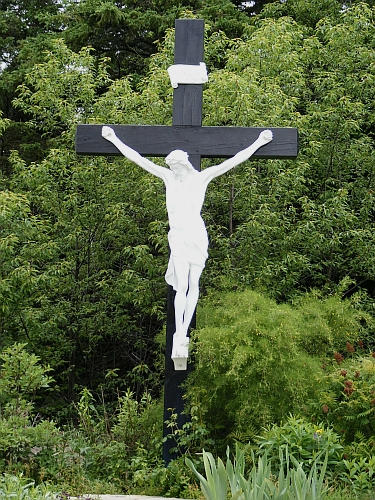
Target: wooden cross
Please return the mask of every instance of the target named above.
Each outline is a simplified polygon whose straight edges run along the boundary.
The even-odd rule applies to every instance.
[[[190,161],[196,169],[200,170],[201,158],[229,158],[248,146],[257,139],[262,128],[232,127],[202,127],[203,84],[180,84],[174,89],[172,126],[111,125],[119,139],[144,156],[165,157],[173,150],[179,149],[188,152]],[[170,418],[170,408],[178,415],[177,423],[180,429],[186,421],[186,416],[182,415],[184,405],[181,384],[185,381],[191,368],[191,363],[186,371],[175,371],[171,356],[173,336],[175,329],[174,306],[174,292],[172,287],[168,286],[165,373],[164,419]],[[204,32],[204,20],[182,19],[175,22],[175,47],[174,64],[199,65],[203,60]],[[115,156],[121,154],[115,146],[101,136],[102,125],[79,125],[77,129],[76,142],[76,152],[80,155],[96,155]],[[298,153],[298,133],[296,128],[271,128],[273,135],[273,141],[258,150],[252,158],[272,158],[295,159]],[[170,438],[164,443],[163,458],[167,464],[177,454],[171,454],[170,449],[176,445]],[[190,326],[195,326],[195,317]],[[169,433],[165,426],[164,435]]]

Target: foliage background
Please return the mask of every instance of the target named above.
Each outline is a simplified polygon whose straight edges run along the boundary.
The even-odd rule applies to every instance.
[[[146,393],[154,399],[161,397],[163,381],[163,335],[166,294],[163,276],[168,256],[166,212],[162,184],[122,158],[78,158],[74,152],[74,136],[77,123],[171,124],[172,93],[165,70],[173,62],[173,22],[178,17],[204,17],[206,24],[205,57],[211,79],[204,89],[204,125],[272,127],[297,126],[300,134],[300,153],[296,161],[248,161],[209,186],[203,212],[210,238],[210,257],[201,281],[204,301],[198,315],[196,350],[197,369],[190,387],[190,408],[197,417],[192,436],[213,434],[220,449],[227,439],[248,438],[258,433],[262,425],[284,421],[289,411],[329,420],[339,433],[338,416],[355,444],[353,425],[363,420],[363,435],[367,440],[373,433],[359,414],[374,411],[368,395],[362,409],[345,392],[336,368],[337,354],[349,358],[346,345],[361,342],[360,356],[366,358],[374,349],[374,119],[375,35],[373,2],[322,0],[256,2],[247,8],[228,0],[121,2],[98,0],[60,3],[53,0],[5,0],[0,7],[0,145],[0,351],[27,342],[27,351],[53,370],[53,389],[40,387],[34,403],[36,414],[68,426],[82,421],[78,405],[85,393],[112,415],[120,411],[119,400],[129,389],[138,404]],[[357,388],[366,392],[373,380],[362,377]],[[322,408],[334,399],[334,413],[326,415]],[[354,360],[347,370],[354,376],[358,369]],[[7,396],[0,393],[1,405]]]

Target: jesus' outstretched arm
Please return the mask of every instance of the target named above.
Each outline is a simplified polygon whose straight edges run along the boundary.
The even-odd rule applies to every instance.
[[[206,182],[209,183],[214,178],[223,174],[241,163],[245,161],[249,158],[261,147],[272,141],[273,135],[270,130],[263,130],[260,134],[257,140],[252,144],[248,147],[241,151],[231,158],[218,165],[208,168],[201,172],[201,176],[204,177]]]
[[[117,137],[114,131],[111,127],[107,126],[102,126],[102,137],[112,143],[124,156],[152,174],[164,180],[165,181],[169,173],[169,170],[154,163],[142,156],[136,151],[125,144]]]

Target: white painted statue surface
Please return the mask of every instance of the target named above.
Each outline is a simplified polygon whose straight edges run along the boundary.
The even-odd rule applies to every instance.
[[[262,131],[255,142],[229,159],[218,165],[210,167],[199,172],[190,163],[186,152],[179,150],[172,151],[165,159],[169,169],[162,167],[143,157],[136,151],[124,144],[116,135],[112,128],[103,125],[102,136],[107,140],[114,144],[123,155],[147,171],[162,179],[166,187],[166,203],[170,229],[168,235],[170,250],[170,257],[165,278],[168,284],[172,285],[176,293],[174,305],[176,330],[173,339],[172,357],[176,369],[186,369],[188,354],[189,339],[187,335],[188,329],[197,304],[199,293],[199,280],[207,258],[208,240],[206,228],[201,215],[201,211],[207,187],[209,182],[251,157],[259,148],[272,141],[272,133],[269,129]]]
[[[179,84],[202,84],[207,82],[208,78],[206,66],[204,62],[200,62],[199,65],[189,65],[179,64],[170,66],[167,70],[170,78],[171,84],[173,88],[177,88]]]

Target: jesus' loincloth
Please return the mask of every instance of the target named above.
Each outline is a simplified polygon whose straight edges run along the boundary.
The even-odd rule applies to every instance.
[[[203,269],[208,255],[207,251],[208,247],[208,238],[206,230],[202,220],[202,225],[200,224],[189,230],[180,228],[171,228],[168,234],[168,238],[170,249],[170,256],[167,270],[165,276],[165,281],[177,291],[177,280],[174,263],[174,258],[178,258],[187,262],[191,265],[197,265]]]

